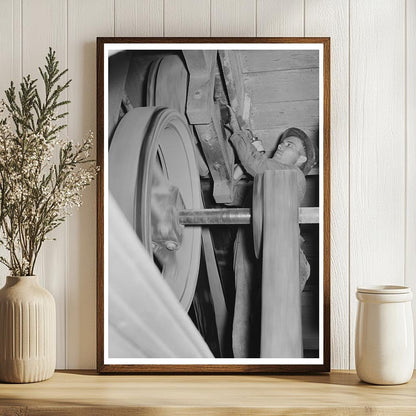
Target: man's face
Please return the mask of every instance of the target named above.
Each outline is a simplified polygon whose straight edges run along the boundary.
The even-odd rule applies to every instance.
[[[292,165],[299,166],[306,161],[306,156],[302,141],[297,137],[293,136],[289,136],[284,139],[278,146],[273,158],[284,164],[288,165]]]

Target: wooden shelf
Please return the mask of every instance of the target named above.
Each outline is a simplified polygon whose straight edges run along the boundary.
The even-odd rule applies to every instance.
[[[361,383],[354,372],[335,372],[319,375],[227,376],[212,376],[98,375],[92,371],[58,371],[51,379],[40,383],[16,385],[0,383],[0,415],[88,415],[92,414],[109,415],[212,415],[216,414],[227,415],[350,415],[376,414],[381,415],[416,415],[416,373],[408,384],[397,386],[377,386]]]

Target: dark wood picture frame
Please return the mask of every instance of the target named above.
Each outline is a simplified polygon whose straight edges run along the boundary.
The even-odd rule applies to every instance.
[[[330,38],[199,38],[112,38],[98,37],[97,42],[97,162],[100,168],[97,180],[97,370],[101,373],[162,373],[166,374],[193,373],[220,373],[224,374],[239,373],[263,373],[326,372],[330,371]],[[322,304],[323,315],[321,325],[323,329],[322,340],[320,344],[320,354],[321,362],[317,364],[296,363],[292,364],[262,364],[262,358],[256,359],[256,364],[223,364],[220,359],[215,359],[219,363],[201,364],[165,364],[128,364],[124,363],[112,364],[105,362],[105,303],[104,296],[106,292],[105,285],[105,249],[107,236],[104,231],[105,211],[104,200],[108,191],[105,187],[105,172],[108,167],[105,163],[105,148],[109,145],[109,141],[105,134],[105,108],[104,101],[106,85],[104,76],[105,62],[105,44],[167,44],[200,44],[264,44],[264,46],[275,44],[319,44],[323,53],[320,70],[323,75],[321,94],[323,98],[322,131],[318,134],[322,135],[323,149],[319,149],[320,160],[323,164],[320,168],[323,187],[317,191],[323,196],[323,229],[321,233],[322,245],[320,255],[324,257],[320,264],[323,264],[321,296],[319,300]]]

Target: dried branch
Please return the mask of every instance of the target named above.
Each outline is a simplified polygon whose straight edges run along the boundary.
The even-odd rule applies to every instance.
[[[66,116],[67,112],[61,110],[69,101],[60,99],[71,81],[61,82],[67,70],[61,71],[54,52],[50,47],[44,69],[39,68],[39,72],[44,85],[44,97],[40,96],[37,86],[37,80],[27,76],[23,78],[18,91],[12,82],[6,92],[7,102],[0,105],[0,244],[8,250],[10,258],[0,257],[0,262],[8,267],[12,275],[33,275],[35,264],[40,250],[49,233],[59,226],[71,212],[72,207],[80,207],[82,191],[95,179],[97,169],[94,161],[90,159],[89,153],[93,144],[92,133],[79,144],[60,139],[59,133],[66,125],[57,123]]]

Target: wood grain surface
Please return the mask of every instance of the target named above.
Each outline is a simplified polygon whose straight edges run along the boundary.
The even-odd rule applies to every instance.
[[[328,375],[301,376],[297,375],[271,376],[100,376],[90,371],[57,372],[50,380],[39,383],[18,385],[0,384],[0,415],[89,415],[93,414],[108,415],[216,415],[335,415],[339,416],[371,414],[382,415],[412,415],[416,413],[415,377],[407,384],[396,386],[378,386],[361,383],[354,372],[334,372]]]

